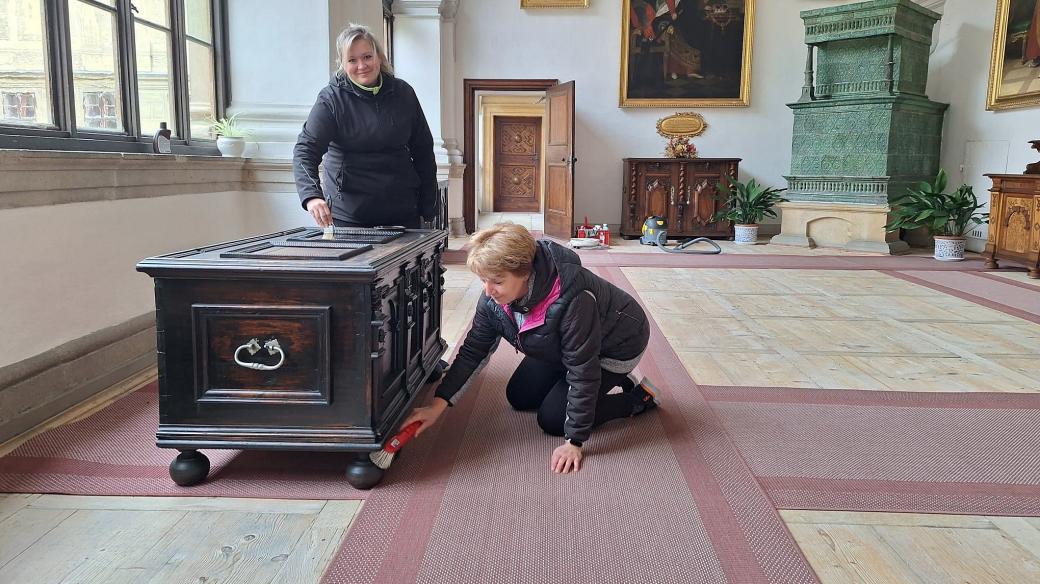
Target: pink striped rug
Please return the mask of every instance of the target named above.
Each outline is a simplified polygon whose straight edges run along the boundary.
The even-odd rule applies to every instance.
[[[597,430],[588,444],[584,469],[572,475],[556,475],[547,468],[551,452],[561,441],[539,431],[533,414],[513,412],[504,399],[504,385],[520,358],[507,346],[501,347],[460,405],[448,411],[443,421],[410,446],[371,495],[322,581],[330,583],[446,582],[547,583],[653,582],[812,583],[817,579],[764,491],[759,487],[717,419],[658,329],[639,369],[661,383],[660,409],[641,417],[612,422]],[[628,286],[619,269],[603,272],[618,284]]]
[[[1040,288],[994,276],[988,273],[958,272],[942,272],[918,270],[892,271],[884,270],[886,274],[898,278],[976,303],[1040,325]]]
[[[211,470],[205,483],[191,487],[179,487],[169,478],[168,467],[178,451],[155,447],[155,431],[158,424],[158,403],[157,384],[153,382],[125,396],[106,408],[82,420],[49,430],[31,439],[0,460],[0,492],[127,496],[204,496],[309,499],[364,499],[369,492],[354,489],[344,481],[344,471],[352,455],[335,453],[211,450],[203,450],[211,462]]]
[[[1028,516],[1040,516],[1040,394],[942,393],[704,386],[700,388],[753,473],[779,508]]]

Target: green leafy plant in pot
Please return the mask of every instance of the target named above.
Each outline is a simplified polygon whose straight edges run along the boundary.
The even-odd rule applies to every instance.
[[[759,224],[765,217],[776,218],[777,214],[774,208],[777,204],[788,201],[780,195],[785,189],[779,189],[758,184],[753,178],[745,184],[733,178],[717,183],[718,198],[722,200],[723,207],[712,216],[712,221],[728,220],[734,224],[734,244],[748,245],[757,243]]]
[[[947,194],[947,173],[941,168],[932,183],[921,181],[915,188],[909,188],[906,195],[892,202],[894,209],[885,230],[925,228],[935,241],[935,259],[946,261],[964,260],[965,242],[965,233],[977,225],[988,223],[989,214],[978,212],[986,205],[979,202],[970,185],[963,184],[954,191]]]
[[[245,139],[249,136],[249,132],[240,126],[238,120],[239,112],[229,117],[221,118],[217,120],[212,120],[210,127],[210,131],[212,135],[216,136],[216,141],[217,147],[223,156],[232,157],[241,157],[245,149]]]

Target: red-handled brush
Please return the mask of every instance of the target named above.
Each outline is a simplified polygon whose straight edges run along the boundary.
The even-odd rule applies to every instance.
[[[383,470],[388,469],[399,450],[409,441],[414,437],[418,429],[422,425],[422,421],[415,421],[404,428],[390,439],[384,448],[380,451],[371,453],[370,458],[375,465]]]

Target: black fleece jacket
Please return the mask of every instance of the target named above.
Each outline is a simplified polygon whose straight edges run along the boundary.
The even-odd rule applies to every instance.
[[[381,90],[375,95],[358,87],[339,71],[320,92],[294,148],[294,176],[301,203],[305,208],[308,199],[324,196],[330,204],[333,217],[351,223],[365,226],[386,225],[418,226],[419,217],[430,219],[437,215],[436,167],[432,135],[414,90],[404,81],[383,72]],[[323,156],[327,194],[323,193],[317,170]]]
[[[560,281],[560,296],[548,307],[543,325],[520,333],[511,315],[483,293],[479,299],[471,328],[435,395],[454,404],[490,357],[500,338],[504,338],[520,352],[539,360],[563,365],[569,387],[564,429],[566,437],[584,441],[588,438],[594,421],[601,380],[601,357],[623,360],[634,359],[642,353],[648,344],[650,329],[646,315],[635,299],[625,292],[581,266],[580,260],[575,252],[554,242],[540,240],[536,254],[530,294],[509,306],[512,311],[526,312],[540,304],[550,293],[557,276]]]

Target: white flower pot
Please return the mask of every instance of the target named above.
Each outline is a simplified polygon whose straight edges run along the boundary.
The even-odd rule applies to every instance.
[[[217,147],[223,157],[242,157],[245,150],[246,144],[245,139],[241,137],[234,137],[218,136],[216,142]]]
[[[960,261],[964,259],[966,237],[940,236],[934,236],[935,245],[934,258],[941,261]]]
[[[755,224],[736,224],[734,227],[734,243],[740,245],[753,245],[757,243],[759,225]]]

